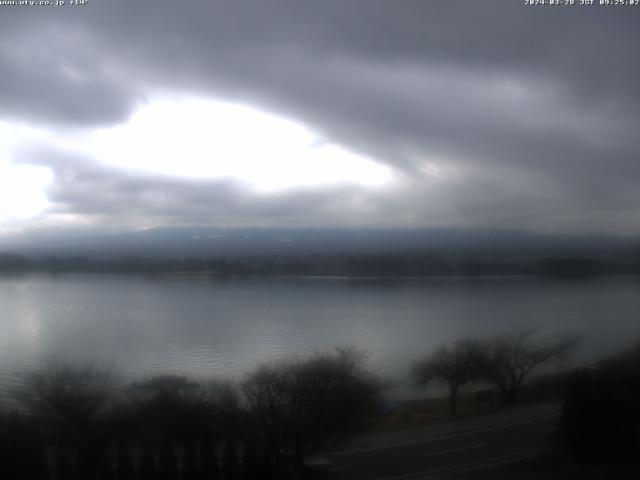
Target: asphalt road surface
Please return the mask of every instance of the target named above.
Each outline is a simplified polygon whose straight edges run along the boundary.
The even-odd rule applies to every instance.
[[[449,435],[445,437],[390,447],[359,449],[328,455],[332,465],[329,479],[336,480],[410,480],[445,478],[453,478],[457,475],[468,475],[469,472],[486,470],[507,464],[524,461],[537,455],[555,429],[558,421],[558,414],[550,414],[483,428],[477,430]]]

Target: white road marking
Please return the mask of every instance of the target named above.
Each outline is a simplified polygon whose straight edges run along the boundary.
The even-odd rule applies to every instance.
[[[539,449],[529,449],[510,454],[493,457],[486,459],[445,467],[427,470],[392,476],[375,478],[375,480],[407,480],[418,477],[422,478],[426,475],[433,477],[439,475],[449,473],[453,471],[460,470],[460,472],[491,467],[509,463],[513,461],[526,459],[535,456],[539,451]]]
[[[331,455],[338,456],[384,450],[403,447],[419,445],[433,442],[472,435],[485,432],[503,429],[556,417],[558,417],[560,413],[554,413],[531,418],[525,420],[502,424],[495,425],[465,432],[450,434],[416,441],[406,442],[383,446],[375,447],[367,447],[357,448],[336,452],[331,452]]]
[[[428,454],[425,454],[425,457],[430,457],[444,455],[452,453],[455,453],[468,450],[475,449],[487,446],[489,444],[485,442],[486,443],[482,443],[474,445],[446,450]]]

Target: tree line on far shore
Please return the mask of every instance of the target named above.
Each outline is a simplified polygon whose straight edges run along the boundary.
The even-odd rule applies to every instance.
[[[427,253],[401,254],[300,254],[193,257],[110,256],[54,255],[31,257],[0,252],[0,272],[93,273],[139,273],[148,274],[183,273],[225,276],[260,275],[269,276],[306,276],[399,277],[452,276],[538,275],[551,277],[572,278],[590,277],[607,274],[640,274],[640,261],[636,258],[608,259],[573,256],[540,257],[536,256],[525,257],[461,255],[441,256]]]

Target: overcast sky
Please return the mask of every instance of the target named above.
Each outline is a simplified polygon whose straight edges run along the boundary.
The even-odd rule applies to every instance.
[[[640,233],[640,7],[532,7],[519,0],[492,1],[364,0],[135,0],[90,0],[83,6],[0,6],[0,240],[50,231],[116,231],[175,225],[307,227],[513,228],[544,232],[577,232]]]

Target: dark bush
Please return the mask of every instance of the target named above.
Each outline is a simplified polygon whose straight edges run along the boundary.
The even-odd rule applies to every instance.
[[[230,439],[226,444],[223,454],[222,463],[222,467],[223,475],[225,480],[236,480],[240,478],[238,457],[235,443]]]
[[[308,359],[283,362],[262,367],[253,372],[242,385],[243,400],[246,404],[245,435],[270,457],[267,462],[276,470],[295,470],[301,467],[303,459],[334,440],[350,432],[374,413],[379,402],[379,385],[362,367],[363,356],[354,350],[346,347],[335,354],[317,355]]]
[[[561,438],[571,458],[578,463],[601,466],[640,466],[640,379],[640,346],[633,350],[603,362],[594,367],[578,371],[570,376],[560,426]]]
[[[124,444],[120,444],[118,448],[116,460],[117,461],[116,470],[116,475],[118,480],[135,480],[136,476],[133,462],[130,451],[126,447]]]

